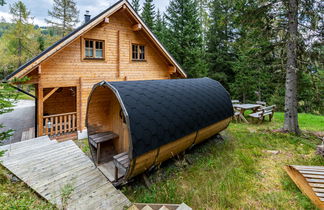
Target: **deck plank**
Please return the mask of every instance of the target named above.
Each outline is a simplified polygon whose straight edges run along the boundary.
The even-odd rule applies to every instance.
[[[77,146],[73,141],[67,141],[60,143],[50,140],[44,136],[37,140],[27,140],[22,143],[13,144],[9,146],[2,146],[0,149],[8,150],[2,158],[1,164],[13,173],[28,185],[40,195],[60,208],[62,207],[61,191],[64,186],[71,185],[73,189],[68,204],[67,209],[78,209],[88,207],[92,209],[124,209],[124,206],[130,206],[130,202],[125,195],[115,188],[103,174],[96,168],[94,164]]]
[[[304,194],[309,197],[312,202],[320,209],[324,209],[324,177],[322,174],[324,171],[324,166],[305,166],[289,165],[284,168],[290,177]]]

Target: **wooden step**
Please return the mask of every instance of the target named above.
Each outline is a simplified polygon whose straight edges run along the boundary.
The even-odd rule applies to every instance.
[[[20,142],[10,144],[6,145],[0,146],[0,150],[6,150],[10,149],[13,150],[18,148],[22,148],[28,146],[32,146],[30,145],[36,144],[40,142],[49,141],[51,141],[49,137],[47,136],[43,136],[39,137],[32,139]]]

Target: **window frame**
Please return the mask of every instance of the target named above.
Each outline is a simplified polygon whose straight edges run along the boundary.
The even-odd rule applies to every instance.
[[[145,62],[147,61],[146,58],[147,51],[146,46],[145,44],[133,43],[131,43],[131,60],[134,61]],[[137,58],[134,58],[133,55],[133,46],[136,46],[137,48],[136,52],[137,56]],[[141,54],[142,54],[140,49],[141,49],[142,46],[144,49],[144,57],[145,58],[141,59]]]
[[[105,60],[105,40],[94,39],[88,38],[83,38],[83,46],[84,46],[82,50],[83,50],[82,54],[83,56],[83,60]],[[91,41],[93,42],[92,53],[93,57],[86,57],[86,43],[87,41]],[[97,43],[97,42],[101,42],[102,44],[102,57],[96,57],[97,47],[96,49]]]

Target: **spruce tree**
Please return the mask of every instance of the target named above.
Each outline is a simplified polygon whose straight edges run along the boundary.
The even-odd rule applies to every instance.
[[[166,45],[168,49],[174,57],[188,74],[189,77],[201,77],[207,75],[207,70],[204,59],[202,32],[201,25],[199,20],[197,4],[195,0],[171,0],[170,4],[167,9],[166,14],[166,19],[168,30],[167,37],[167,41]]]
[[[3,6],[6,4],[5,0],[0,0],[0,5]]]
[[[79,21],[78,17],[79,15],[79,11],[77,10],[76,3],[74,0],[54,0],[53,8],[52,11],[48,10],[48,15],[57,20],[57,21],[46,19],[44,20],[48,23],[51,24],[59,29],[63,37],[73,30],[73,28]]]
[[[2,56],[0,58],[0,64],[1,68],[0,72],[2,77],[6,76],[10,72],[17,68],[29,59],[34,56],[39,52],[38,48],[37,39],[40,35],[39,30],[34,29],[34,27],[29,21],[30,17],[30,13],[27,9],[25,5],[22,1],[18,1],[10,6],[10,13],[12,16],[12,25],[9,30],[5,32],[1,38],[0,45],[0,51]]]
[[[0,116],[5,113],[11,112],[13,109],[13,105],[16,100],[18,95],[17,93],[10,85],[6,83],[0,82]],[[14,130],[10,129],[9,130],[5,130],[5,126],[4,125],[0,123],[0,144],[1,146],[1,142],[10,138],[13,134]],[[4,152],[2,151],[0,151],[0,157],[2,156]]]
[[[201,25],[202,31],[202,35],[204,48],[206,47],[207,43],[207,36],[208,32],[211,22],[210,14],[209,9],[211,4],[211,0],[195,0],[197,1],[199,18]]]
[[[154,29],[155,19],[155,7],[153,3],[153,0],[145,0],[145,2],[144,2],[141,16],[147,26],[152,30]]]
[[[139,14],[140,12],[140,4],[139,0],[132,0],[132,5],[135,11]]]
[[[165,45],[167,40],[167,35],[166,37],[167,31],[166,24],[164,19],[164,15],[161,15],[160,10],[157,11],[156,19],[156,23],[154,29],[154,33],[162,44]]]
[[[231,47],[231,44],[234,39],[234,27],[233,23],[234,13],[230,0],[214,0],[211,4],[211,25],[207,34],[207,46],[209,70],[209,77],[213,78],[219,81],[227,88],[229,87],[229,83],[233,81],[235,73],[234,72],[231,63],[235,55]]]

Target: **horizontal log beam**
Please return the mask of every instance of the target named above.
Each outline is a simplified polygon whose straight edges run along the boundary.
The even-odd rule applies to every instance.
[[[132,27],[133,31],[140,31],[142,29],[142,25],[140,24],[136,24]]]
[[[176,73],[176,67],[174,66],[169,66],[169,73],[171,74]]]
[[[103,21],[101,22],[100,26],[102,27],[108,24],[109,24],[110,20],[108,17],[105,17]]]

